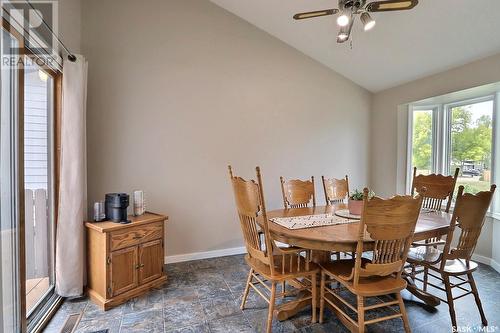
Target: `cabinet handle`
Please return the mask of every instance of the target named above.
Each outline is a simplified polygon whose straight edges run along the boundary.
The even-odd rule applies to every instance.
[[[140,266],[141,268],[144,267],[144,264],[141,264]]]
[[[137,265],[136,264],[135,269],[139,269],[139,267],[141,266]]]

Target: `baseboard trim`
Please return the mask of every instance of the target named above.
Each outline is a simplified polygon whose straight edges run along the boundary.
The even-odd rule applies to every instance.
[[[477,262],[491,266],[492,260],[493,259],[477,254],[473,254],[472,256],[472,260],[477,261]]]
[[[196,260],[204,259],[234,255],[246,253],[246,247],[234,247],[236,248],[231,248],[216,250],[201,252],[199,252],[169,256],[165,256],[165,262],[166,264],[182,262]]]
[[[492,259],[491,258],[491,262],[490,266],[498,272],[500,273],[500,264],[496,261]]]

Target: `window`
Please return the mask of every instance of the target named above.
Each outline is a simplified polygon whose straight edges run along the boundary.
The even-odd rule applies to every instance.
[[[20,305],[21,293],[20,279],[21,271],[20,265],[21,259],[20,254],[21,250],[19,202],[19,182],[17,166],[18,155],[18,106],[19,88],[17,84],[19,80],[19,70],[14,67],[1,66],[1,93],[0,97],[1,107],[0,150],[0,172],[1,176],[0,189],[1,193],[0,206],[0,230],[1,234],[0,241],[0,254],[1,258],[0,275],[0,302],[2,309],[0,313],[0,332],[17,332],[21,330],[21,317],[23,313]],[[17,39],[7,31],[1,30],[2,37],[1,50],[3,55],[19,45]]]
[[[432,173],[433,169],[433,145],[432,141],[433,135],[433,124],[432,120],[433,116],[433,110],[421,110],[417,109],[413,111],[412,128],[412,143],[411,165],[417,168],[417,173],[427,175]]]
[[[451,103],[434,105],[414,105],[410,107],[409,128],[409,140],[408,145],[409,151],[407,184],[409,188],[412,179],[413,167],[417,167],[417,174],[439,173],[448,175],[453,174],[456,168],[460,169],[457,186],[463,185],[465,192],[472,193],[488,190],[493,178],[492,167],[494,163],[493,148],[495,121],[494,112],[495,104],[495,96],[488,96],[479,98],[457,101]]]
[[[454,105],[448,106],[447,110],[450,120],[449,137],[449,152],[448,167],[449,173],[453,173],[456,168],[460,168],[459,177],[457,181],[457,186],[464,185],[464,191],[468,193],[475,193],[482,191],[489,190],[492,177],[492,153],[493,131],[493,99],[485,101]]]

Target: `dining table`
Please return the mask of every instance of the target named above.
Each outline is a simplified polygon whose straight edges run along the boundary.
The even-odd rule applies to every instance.
[[[311,260],[320,265],[331,260],[332,252],[339,252],[354,253],[357,247],[359,226],[359,218],[355,221],[349,221],[350,223],[311,227],[298,229],[290,229],[272,221],[273,219],[278,218],[305,216],[324,214],[333,214],[347,209],[347,205],[343,203],[329,205],[300,208],[277,209],[267,212],[269,230],[273,239],[279,242],[294,246],[312,250]],[[413,241],[421,241],[435,237],[440,237],[447,234],[452,215],[446,212],[422,210],[419,216],[415,229]],[[283,304],[277,311],[277,317],[280,321],[288,319],[309,305],[311,301],[307,300],[299,303]],[[410,278],[406,276],[408,291],[428,305],[437,306],[440,301],[432,295],[418,288]],[[374,243],[366,232],[363,247],[365,251],[369,251]],[[338,315],[340,319],[344,319],[338,311],[331,307],[332,311]]]

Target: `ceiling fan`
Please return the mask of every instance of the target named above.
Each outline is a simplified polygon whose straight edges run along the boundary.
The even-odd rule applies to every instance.
[[[360,15],[360,19],[366,32],[375,26],[375,21],[369,14],[373,12],[380,12],[404,10],[408,10],[413,8],[418,4],[418,0],[395,0],[375,1],[369,2],[369,0],[338,0],[338,9],[329,9],[295,14],[293,17],[295,20],[299,20],[323,16],[340,14],[337,18],[336,21],[340,28],[340,30],[337,36],[337,43],[343,43],[349,39],[351,31],[356,15]]]

